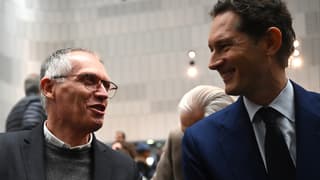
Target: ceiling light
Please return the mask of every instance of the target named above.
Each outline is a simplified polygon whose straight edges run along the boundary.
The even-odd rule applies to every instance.
[[[298,40],[295,40],[293,44],[294,48],[300,47],[299,46],[300,44]]]
[[[299,50],[295,49],[293,53],[293,56],[297,57],[297,56],[301,55],[300,54]]]
[[[294,57],[290,58],[290,66],[293,68],[298,68],[302,66],[302,59],[299,57]]]
[[[188,50],[188,56],[190,59],[194,59],[196,56],[196,52],[194,50],[190,50],[189,52]]]

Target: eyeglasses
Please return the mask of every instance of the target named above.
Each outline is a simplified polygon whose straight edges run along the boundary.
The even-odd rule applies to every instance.
[[[82,73],[84,74],[66,75],[61,75],[53,76],[53,79],[65,78],[72,77],[77,77],[77,80],[85,86],[88,90],[93,91],[97,91],[101,84],[102,84],[108,93],[108,98],[112,98],[115,94],[118,88],[118,86],[114,83],[113,82],[100,79],[97,75],[88,73]]]

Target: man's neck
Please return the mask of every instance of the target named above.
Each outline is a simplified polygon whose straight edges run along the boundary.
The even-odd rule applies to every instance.
[[[46,121],[45,125],[52,135],[53,135],[65,144],[69,145],[71,147],[83,145],[88,143],[90,138],[90,133],[79,133],[74,131],[74,129],[69,129],[62,126],[55,126],[54,127],[48,117],[48,121]]]
[[[245,95],[244,96],[251,101],[259,105],[265,106],[266,105],[270,104],[280,93],[285,87],[288,81],[288,79],[287,78],[283,78],[278,81],[274,81],[268,84],[267,83],[262,87],[255,92]]]

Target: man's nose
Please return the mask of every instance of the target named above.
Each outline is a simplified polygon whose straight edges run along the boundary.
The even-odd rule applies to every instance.
[[[211,54],[209,63],[208,68],[212,70],[217,70],[218,66],[222,63],[221,57],[220,59],[215,52],[212,52]]]
[[[102,98],[107,99],[108,97],[108,89],[100,82],[97,87],[96,95],[97,95]]]

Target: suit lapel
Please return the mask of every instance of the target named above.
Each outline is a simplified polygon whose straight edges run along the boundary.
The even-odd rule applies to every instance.
[[[22,152],[23,162],[25,166],[27,177],[28,180],[41,180],[45,179],[44,158],[44,141],[43,128],[43,124],[38,126],[32,130],[30,136],[25,138],[23,143],[20,148],[21,154]]]
[[[266,180],[266,172],[255,137],[252,125],[249,119],[249,117],[243,103],[242,97],[240,97],[239,100],[230,107],[230,111],[226,114],[225,119],[221,121],[222,125],[221,141],[220,142],[227,159],[229,165],[235,177],[239,179],[254,180]]]
[[[296,135],[297,159],[296,158],[297,175],[297,179],[320,179],[319,166],[320,158],[319,154],[320,150],[320,142],[319,144],[320,136],[320,117],[319,113],[320,105],[320,99],[319,95],[316,95],[306,91],[299,86],[293,83],[294,87],[295,97],[295,101]]]
[[[93,163],[94,163],[93,167],[94,173],[93,171],[94,176],[93,180],[112,180],[112,168],[113,166],[111,165],[112,161],[112,158],[108,152],[108,150],[106,146],[99,142],[98,141],[94,135],[93,144]]]
[[[43,128],[43,124],[39,126],[32,130],[30,136],[25,138],[20,148],[22,154],[24,166],[26,170],[27,178],[29,180],[42,180],[46,179],[45,174],[45,164],[44,162],[45,156]],[[96,140],[95,136],[93,136],[93,158],[94,180],[112,180],[112,168],[111,161],[112,163],[112,158],[106,146]]]

